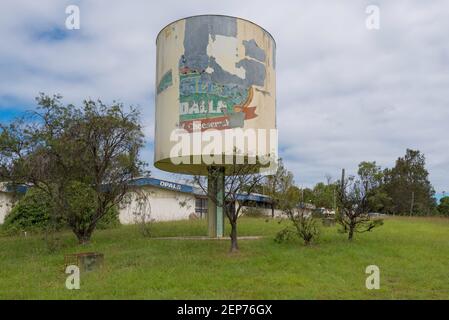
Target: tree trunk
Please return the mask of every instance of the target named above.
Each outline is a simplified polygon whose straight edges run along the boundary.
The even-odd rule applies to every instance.
[[[95,221],[88,226],[87,229],[79,230],[76,233],[75,231],[76,234],[80,245],[85,245],[90,243],[90,240],[93,233],[96,227],[96,223],[98,223]]]
[[[78,241],[80,245],[85,245],[89,244],[90,240],[90,233],[89,235],[85,234],[79,234],[81,235],[77,235]]]
[[[236,252],[240,249],[238,248],[237,235],[237,224],[238,223],[234,222],[232,223],[231,224],[231,247],[230,251],[232,252]]]
[[[79,244],[81,245],[85,245],[90,243],[91,236],[93,232],[93,229],[89,227],[88,229],[78,231],[77,233],[76,231],[76,235],[78,239]]]
[[[350,225],[349,228],[348,240],[352,240],[353,238],[354,230],[354,226]]]

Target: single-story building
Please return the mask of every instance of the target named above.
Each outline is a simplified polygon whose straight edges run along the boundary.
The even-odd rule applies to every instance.
[[[13,196],[12,196],[11,192],[6,191],[0,189],[0,224],[2,224],[3,223],[6,216],[11,210],[13,206],[14,202]]]
[[[130,192],[120,206],[120,220],[122,224],[131,224],[136,222],[140,219],[160,221],[180,220],[187,219],[197,212],[200,217],[203,209],[202,197],[197,197],[194,191],[194,187],[189,185],[148,177],[135,179],[132,183],[132,188],[134,192]],[[207,202],[204,207],[207,213]]]
[[[3,223],[6,216],[11,210],[13,207],[17,199],[17,194],[22,194],[26,192],[26,188],[22,187],[16,188],[17,192],[15,194],[13,191],[9,185],[8,187],[8,184],[0,182],[0,224],[2,224]]]
[[[147,220],[162,221],[181,220],[193,218],[206,218],[208,207],[208,199],[204,192],[200,189],[191,185],[164,180],[151,177],[143,177],[134,180],[131,184],[134,192],[129,192],[119,207],[119,219],[122,224],[133,224],[143,219]],[[264,215],[270,216],[273,214],[278,217],[281,213],[272,207],[272,202],[270,197],[260,194],[240,195],[238,200],[243,202],[242,212],[243,213],[255,208]],[[5,217],[11,210],[14,204],[13,193],[5,188],[0,188],[0,224],[4,222]]]

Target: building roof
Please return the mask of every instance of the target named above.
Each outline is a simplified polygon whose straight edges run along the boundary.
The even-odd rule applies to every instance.
[[[134,186],[152,186],[164,189],[181,192],[188,193],[194,193],[194,187],[189,185],[158,179],[150,177],[141,177],[143,178],[138,178],[133,180],[130,184]]]
[[[202,189],[191,185],[169,181],[155,178],[151,177],[141,177],[133,180],[130,184],[132,186],[150,186],[163,189],[179,192],[193,194],[199,196],[207,196]],[[237,196],[237,200],[244,201],[253,201],[258,202],[271,203],[271,197],[261,194],[253,193],[252,194],[246,195],[241,194]],[[10,184],[4,183],[0,186],[0,191],[7,192],[13,192],[13,188]],[[19,185],[15,187],[18,193],[25,193],[28,187]]]
[[[159,188],[166,189],[179,192],[190,193],[199,196],[206,196],[205,192],[200,188],[185,184],[168,181],[154,178],[150,177],[144,177],[133,180],[130,185],[141,186],[153,186]],[[260,202],[271,203],[271,197],[264,195],[255,193],[251,193],[253,194],[245,195],[241,194],[237,196],[237,200],[246,201],[251,201]]]
[[[20,193],[24,193],[27,191],[28,187],[24,185],[15,185],[11,183],[5,182],[0,182],[0,192],[9,193],[14,193],[12,192]]]
[[[243,195],[239,194],[238,196],[237,194],[237,200],[246,201],[251,201],[268,203],[272,203],[272,199],[268,196],[260,194],[252,193],[248,195],[247,194]]]

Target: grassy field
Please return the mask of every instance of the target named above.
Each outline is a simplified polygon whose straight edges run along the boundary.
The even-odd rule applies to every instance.
[[[263,235],[264,239],[240,241],[240,253],[228,254],[229,241],[191,240],[162,240],[143,237],[135,226],[125,226],[110,230],[100,230],[95,233],[91,244],[80,248],[71,232],[61,234],[63,247],[55,253],[49,253],[41,236],[0,237],[0,299],[240,299],[449,299],[449,219],[427,218],[388,218],[383,226],[370,233],[357,235],[353,244],[347,241],[345,235],[337,233],[337,227],[325,228],[318,244],[306,248],[298,241],[278,244],[273,241],[274,235],[284,226],[273,220],[248,218],[240,220],[240,235]],[[105,263],[101,270],[81,274],[81,290],[69,290],[65,289],[64,254],[87,251],[97,251],[105,254]],[[183,221],[153,224],[154,236],[204,235],[206,228],[205,221]],[[381,290],[366,290],[365,285],[365,267],[372,264],[378,265],[381,272]]]

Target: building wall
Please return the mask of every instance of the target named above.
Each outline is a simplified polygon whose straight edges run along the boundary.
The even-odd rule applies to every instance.
[[[121,204],[119,217],[122,224],[132,224],[138,222],[143,218],[147,221],[150,220],[161,221],[180,220],[189,219],[189,215],[195,212],[195,195],[175,191],[162,189],[149,186],[138,187],[138,191],[145,195],[148,200],[138,200],[143,198],[134,192],[131,192],[125,201]],[[138,214],[142,211],[146,212],[145,217]],[[139,208],[143,208],[143,210],[139,210]]]
[[[7,214],[11,211],[13,204],[13,197],[11,193],[7,193],[3,192],[0,191],[0,224],[3,224],[5,218]]]
[[[304,209],[295,209],[295,214],[303,213],[306,217],[310,216],[312,214],[313,210],[308,208]],[[272,210],[271,208],[267,208],[257,207],[256,209],[260,211],[263,215],[271,217],[272,215]],[[278,209],[274,209],[274,217],[277,218],[285,218],[287,217],[285,213],[283,213],[283,211]],[[251,207],[246,206],[242,206],[241,210],[244,212],[249,209],[251,211]]]
[[[148,203],[140,207],[144,209],[145,214],[143,218],[147,221],[150,220],[161,221],[182,220],[189,219],[190,214],[195,213],[195,194],[187,193],[150,186],[140,186],[135,188],[147,197]],[[131,192],[125,201],[122,202],[119,209],[119,219],[122,224],[132,224],[141,221],[141,217],[135,214],[143,210],[139,210],[139,197],[136,192]],[[10,212],[13,205],[13,197],[11,193],[0,192],[0,225],[4,222],[5,216]],[[271,216],[272,213],[270,208],[258,208],[267,216]],[[281,212],[275,209],[275,217],[281,216]],[[246,206],[241,209],[245,210]]]

